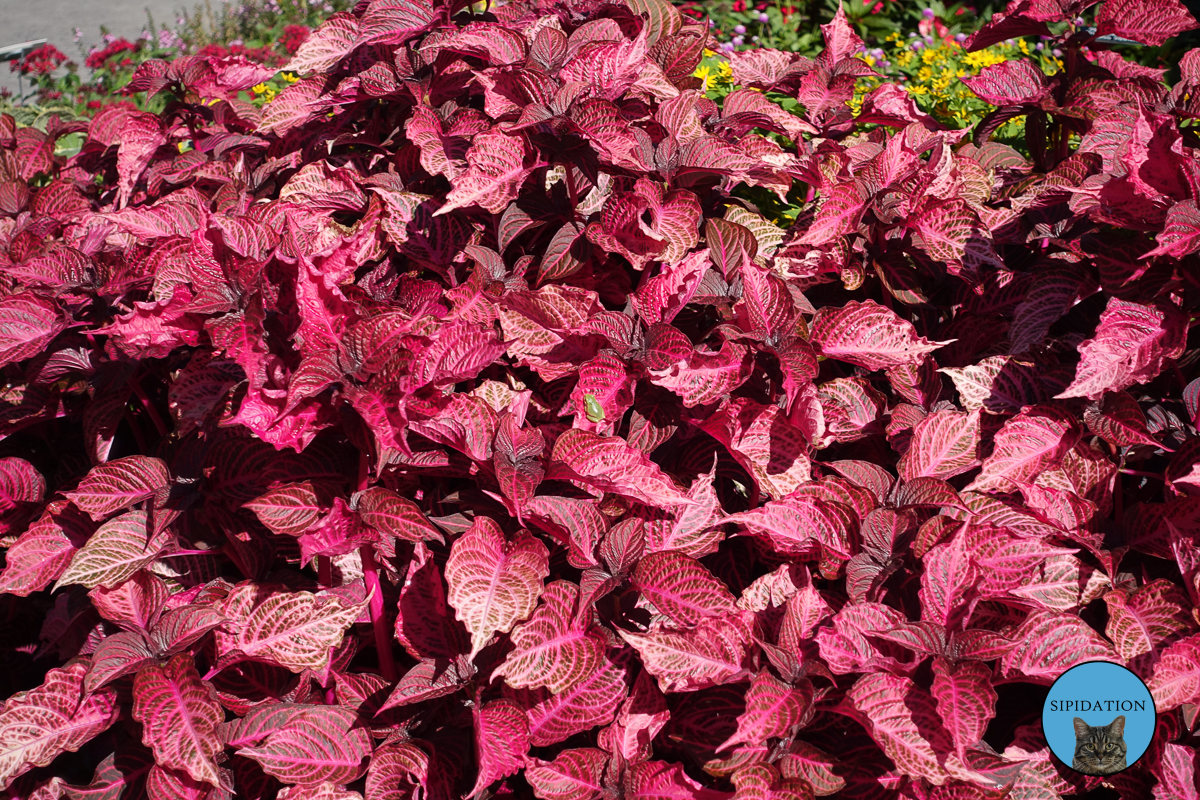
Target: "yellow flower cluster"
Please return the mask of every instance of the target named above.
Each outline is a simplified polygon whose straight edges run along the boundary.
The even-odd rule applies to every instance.
[[[856,115],[861,112],[863,96],[885,81],[898,81],[913,97],[920,108],[946,124],[962,127],[973,125],[991,110],[990,106],[975,96],[960,79],[977,75],[987,67],[1015,59],[1030,59],[1050,75],[1062,68],[1062,63],[1048,52],[1039,51],[1023,39],[1010,43],[1002,43],[974,52],[966,52],[956,40],[948,39],[931,43],[894,33],[887,38],[888,50],[865,53],[860,57],[875,69],[881,76],[864,78],[859,81],[850,107]],[[1019,118],[1008,123],[997,133],[1001,136],[1016,134],[1024,121]]]
[[[720,59],[713,66],[703,63],[693,72],[693,76],[702,79],[702,91],[707,92],[713,90],[729,90],[733,86],[731,65],[728,60]],[[706,56],[716,54],[706,50]]]
[[[272,101],[277,94],[277,90],[270,86],[264,83],[260,83],[252,87],[256,99],[261,99],[267,102]]]

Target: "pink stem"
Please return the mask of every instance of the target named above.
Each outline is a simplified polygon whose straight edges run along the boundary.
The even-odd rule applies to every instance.
[[[158,431],[160,436],[165,437],[168,432],[166,425],[156,409],[150,401],[145,391],[138,381],[131,381],[131,385],[135,394],[139,399],[145,411]]]
[[[364,545],[359,549],[364,571],[365,587],[370,595],[369,610],[382,675],[388,682],[396,681],[395,666],[391,646],[391,638],[384,606],[384,601],[377,565],[371,545]]]
[[[147,455],[149,452],[142,429],[127,406],[124,413],[124,418],[130,427],[140,452]]]
[[[1144,477],[1161,480],[1163,479],[1163,475],[1160,473],[1156,473],[1125,468],[1121,468],[1118,472],[1125,474]]]
[[[365,588],[371,596],[369,610],[381,671],[385,679],[393,683],[396,679],[395,665],[391,647],[391,635],[385,610],[382,588],[379,578],[379,570],[373,547],[368,544],[360,547],[360,555],[363,567]],[[369,479],[369,453],[360,452],[357,487],[357,491],[366,490]]]

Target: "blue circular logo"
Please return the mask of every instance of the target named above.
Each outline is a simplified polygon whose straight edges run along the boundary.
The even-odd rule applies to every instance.
[[[1043,708],[1042,720],[1045,737],[1052,752],[1065,765],[1083,774],[1100,776],[1116,774],[1131,766],[1144,754],[1152,739],[1156,724],[1156,712],[1152,696],[1145,684],[1135,673],[1116,663],[1096,661],[1080,664],[1064,672],[1051,687]]]

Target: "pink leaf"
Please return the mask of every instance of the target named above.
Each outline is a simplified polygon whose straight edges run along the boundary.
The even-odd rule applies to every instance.
[[[995,717],[998,696],[992,686],[992,671],[984,664],[972,661],[963,661],[956,664],[939,657],[933,660],[933,680],[930,692],[936,700],[938,713],[953,740],[956,752],[962,759],[966,750],[975,746],[983,737],[989,722]]]
[[[7,788],[16,777],[34,768],[48,765],[63,752],[74,752],[108,728],[119,717],[120,709],[115,693],[108,689],[84,694],[83,683],[88,667],[86,661],[75,661],[65,667],[49,670],[41,684],[33,689],[15,694],[7,699],[0,711],[0,787]]]
[[[1030,61],[1017,59],[1005,61],[985,67],[977,77],[963,78],[962,82],[968,86],[979,98],[994,106],[1005,106],[1035,104],[1048,95],[1049,91],[1048,80],[1039,68]]]
[[[68,568],[57,580],[55,587],[77,584],[90,588],[98,586],[113,587],[128,579],[136,572],[155,560],[170,545],[171,535],[167,529],[155,531],[145,511],[130,511],[105,523],[88,540],[84,547],[75,553]]]
[[[1089,660],[1101,660],[1119,663],[1119,658],[1112,646],[1077,616],[1053,611],[1039,611],[1031,614],[1012,636],[1018,644],[1002,658],[1001,665],[1006,676],[1022,676],[1048,684],[1069,668]]]
[[[117,161],[118,181],[117,208],[124,207],[132,197],[134,188],[142,173],[149,164],[156,150],[167,141],[162,129],[162,125],[157,115],[146,113],[135,113],[129,115],[123,122],[119,136],[119,144]]]
[[[165,463],[159,458],[135,455],[95,466],[75,489],[65,494],[75,505],[97,521],[102,520],[119,510],[153,497],[170,484],[170,473]]]
[[[719,752],[739,743],[755,746],[764,745],[768,739],[786,737],[792,729],[799,725],[812,701],[811,687],[794,688],[773,677],[769,672],[764,671],[756,675],[746,695],[746,710],[738,718],[737,732],[715,749]]]
[[[526,768],[525,777],[532,787],[535,796],[541,800],[597,800],[604,790],[602,779],[608,758],[604,751],[592,748],[562,750],[552,762],[538,762]]]
[[[1111,297],[1098,325],[1094,337],[1078,346],[1081,357],[1073,382],[1057,398],[1086,397],[1099,398],[1104,391],[1120,391],[1136,383],[1147,383],[1159,374],[1167,360],[1177,358],[1183,352],[1186,326],[1184,316],[1172,306],[1148,306]]]
[[[381,487],[372,487],[359,496],[357,510],[360,517],[364,523],[386,535],[413,542],[426,540],[443,541],[442,533],[429,522],[425,516],[413,502]]]
[[[1153,46],[1161,45],[1169,39],[1181,33],[1200,27],[1195,18],[1180,0],[1108,0],[1101,8],[1096,18],[1097,36],[1113,34]]]
[[[1196,754],[1193,748],[1179,744],[1167,743],[1163,745],[1159,768],[1155,772],[1159,777],[1159,782],[1154,788],[1154,800],[1200,800],[1200,791],[1197,787],[1196,776]]]
[[[594,671],[558,694],[542,689],[530,691],[506,689],[505,694],[525,707],[528,718],[530,742],[535,746],[544,747],[566,740],[571,736],[609,722],[626,695],[625,670],[605,658]]]
[[[764,406],[745,398],[731,398],[714,414],[702,423],[700,427],[724,445],[730,453],[755,479],[760,491],[774,498],[784,497],[811,478],[807,438],[802,430],[789,422],[777,406]]]
[[[266,773],[287,784],[311,784],[325,782],[342,785],[357,779],[364,771],[363,762],[373,749],[370,734],[358,722],[357,715],[349,709],[337,706],[300,706],[300,713],[291,715],[283,726],[270,732],[259,745],[238,749],[238,755],[255,760]]]
[[[665,264],[658,275],[646,281],[632,297],[635,307],[647,324],[670,323],[684,306],[690,302],[709,267],[709,249],[703,249],[692,253],[675,263]]]
[[[312,483],[306,480],[300,483],[288,484],[272,489],[265,494],[243,505],[255,513],[261,522],[274,533],[297,536],[305,532],[317,522],[324,510]]]
[[[973,491],[1007,491],[1017,484],[1029,482],[1046,470],[1055,467],[1077,441],[1079,433],[1071,416],[1057,406],[1040,405],[1028,408],[1006,422],[996,435],[992,453],[984,461],[981,473],[967,488]]]
[[[516,196],[521,184],[532,169],[525,164],[528,149],[523,137],[497,132],[478,134],[466,154],[467,169],[452,182],[453,186],[444,204],[435,212],[435,216],[443,215],[455,209],[476,205],[494,214],[500,214]]]
[[[619,630],[618,635],[637,651],[647,671],[656,678],[663,692],[689,691],[742,679],[748,673],[743,666],[749,640],[749,632],[745,620],[735,615],[705,618],[693,630],[677,631],[655,624],[645,634]]]
[[[379,43],[388,44],[397,44],[404,41],[427,26],[434,19],[433,8],[410,0],[371,0],[361,20],[361,31],[359,44]]]
[[[946,755],[953,749],[948,735],[939,722],[933,698],[908,678],[882,673],[861,675],[847,694],[847,699],[858,713],[871,735],[902,773],[915,778],[923,778],[938,786],[944,783],[952,776]]]
[[[529,749],[528,724],[525,713],[520,707],[511,701],[502,699],[489,702],[474,710],[475,748],[478,767],[478,776],[469,796],[477,796],[492,783],[501,778],[514,774],[524,765],[526,755]]]
[[[217,648],[222,664],[229,664],[248,659],[267,661],[298,673],[305,669],[321,670],[328,664],[331,648],[339,645],[346,630],[358,617],[367,602],[351,603],[336,597],[321,598],[308,592],[279,592],[267,596],[259,602],[257,588],[252,584],[243,584],[232,591],[225,600],[221,611],[231,620],[230,632],[216,632]]]
[[[626,785],[623,797],[629,800],[730,800],[731,794],[704,787],[688,776],[681,765],[655,761],[646,761],[631,766],[625,777]]]
[[[24,360],[43,350],[57,334],[66,327],[66,321],[55,304],[48,300],[31,294],[20,293],[10,295],[0,300],[0,366]]]
[[[548,477],[566,477],[580,482],[592,489],[617,493],[649,505],[689,505],[694,502],[672,483],[656,464],[643,453],[631,447],[620,437],[604,437],[577,429],[570,429],[561,434],[556,441],[551,454],[552,465]]]
[[[1114,590],[1103,596],[1108,608],[1108,621],[1105,632],[1122,658],[1128,661],[1138,656],[1153,652],[1174,635],[1190,631],[1193,625],[1185,610],[1189,602],[1183,591],[1167,580],[1158,579],[1132,592]]]
[[[950,342],[931,342],[917,335],[914,327],[890,310],[871,301],[859,302],[855,301],[838,308],[822,308],[812,322],[812,339],[824,355],[873,370],[917,364],[926,354]]]
[[[722,616],[735,610],[734,598],[725,585],[695,559],[677,550],[649,554],[639,562],[631,577],[632,585],[661,612],[678,625],[686,628],[695,627],[704,618]]]
[[[0,574],[0,592],[25,597],[33,592],[40,591],[58,578],[67,568],[78,549],[61,524],[52,514],[48,513],[31,525],[5,553],[5,568]]]
[[[980,415],[977,410],[967,413],[952,411],[938,411],[925,417],[914,427],[909,447],[897,466],[897,470],[903,480],[910,481],[920,477],[947,479],[968,471],[978,464],[978,450],[980,442]]]
[[[470,529],[452,545],[446,565],[446,579],[449,586],[448,601],[472,635],[471,659],[478,654],[496,632],[508,633],[516,623],[529,617],[543,589],[543,580],[549,574],[548,551],[543,543],[524,531],[513,541],[508,541],[496,523],[485,517],[478,517]]]
[[[924,555],[919,595],[922,609],[922,619],[952,629],[979,576],[968,547],[967,537],[960,532],[950,542],[935,546]]]
[[[1110,392],[1104,394],[1100,402],[1085,409],[1083,416],[1089,430],[1112,444],[1122,447],[1129,447],[1142,444],[1158,447],[1163,447],[1149,432],[1145,415],[1134,399],[1125,392]]]
[[[152,665],[142,668],[134,682],[133,716],[143,724],[143,741],[154,750],[157,763],[163,766],[185,771],[195,780],[217,786],[221,782],[214,756],[223,748],[216,734],[216,726],[224,720],[224,712],[211,685],[201,680],[189,654],[179,654],[163,665]]]
[[[1160,714],[1186,704],[1195,704],[1200,701],[1200,635],[1193,635],[1177,641],[1163,650],[1159,659],[1155,665],[1153,674],[1147,683],[1155,702],[1155,706]]]
[[[576,616],[576,607],[579,601],[579,587],[566,581],[557,581],[547,586],[542,596],[542,602],[527,622],[517,626],[510,635],[514,648],[507,657],[492,673],[493,678],[504,677],[506,683],[515,688],[546,688],[555,694],[560,694],[599,670],[604,662],[604,646],[599,634],[590,630],[589,615]]]
[[[325,72],[335,65],[357,45],[360,33],[359,19],[351,15],[338,14],[329,18],[314,31],[309,36],[300,46],[291,60],[285,67],[287,71],[299,74]]]

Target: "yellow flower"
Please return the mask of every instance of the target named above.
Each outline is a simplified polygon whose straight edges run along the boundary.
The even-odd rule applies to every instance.
[[[711,72],[710,66],[700,66],[694,71],[693,76],[702,79],[702,91],[707,91],[709,87],[709,79]]]
[[[910,94],[917,95],[926,95],[929,93],[927,87],[918,85],[909,85],[907,88]]]
[[[717,71],[718,75],[721,80],[732,80],[732,69],[731,64],[727,61],[722,61],[717,66]]]
[[[295,83],[299,81],[299,77],[295,73],[289,72],[282,72],[280,75],[285,82],[290,84]]]
[[[268,90],[268,89],[265,83],[260,83],[252,87],[252,91],[256,94],[265,94]]]

